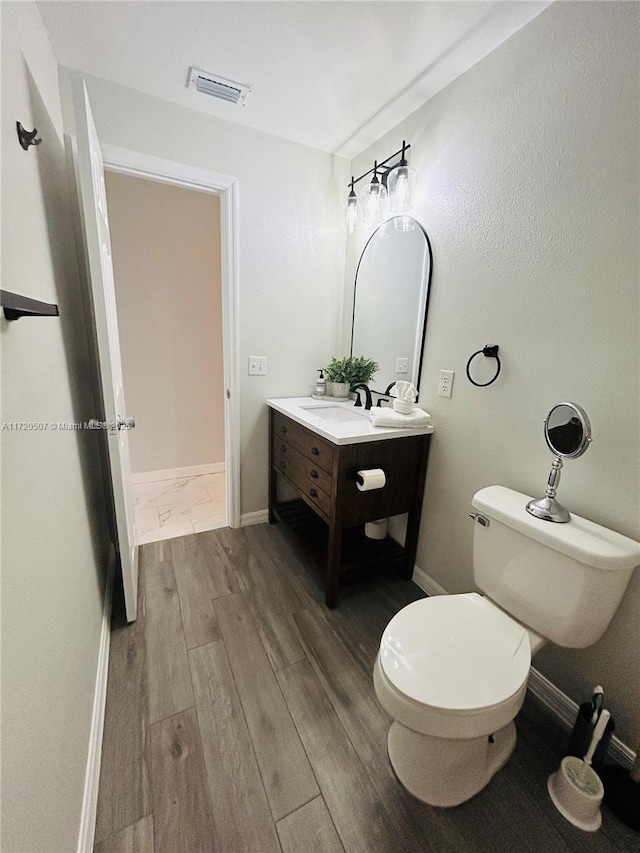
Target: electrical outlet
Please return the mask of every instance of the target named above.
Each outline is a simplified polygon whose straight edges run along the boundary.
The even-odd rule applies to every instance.
[[[248,371],[249,375],[259,375],[263,376],[267,374],[267,357],[249,356],[248,365]]]
[[[396,374],[404,374],[408,373],[408,358],[396,358]]]
[[[452,396],[452,389],[455,373],[454,371],[440,370],[440,377],[438,389],[438,396],[449,398]]]

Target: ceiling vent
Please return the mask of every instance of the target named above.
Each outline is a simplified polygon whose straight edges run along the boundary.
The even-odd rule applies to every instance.
[[[201,70],[191,66],[187,87],[201,93],[235,104],[243,105],[250,88],[247,84],[239,83]]]

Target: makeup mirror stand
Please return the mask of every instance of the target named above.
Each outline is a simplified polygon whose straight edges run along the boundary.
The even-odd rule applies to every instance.
[[[530,501],[527,505],[527,511],[531,514],[544,520],[560,523],[567,523],[570,519],[570,512],[556,500],[557,487],[559,485],[563,463],[562,458],[558,456],[553,461],[549,477],[545,496],[539,499]]]
[[[569,511],[556,500],[556,496],[563,465],[563,458],[577,458],[585,452],[592,440],[590,420],[583,408],[575,403],[563,402],[553,407],[545,419],[544,424],[545,439],[548,447],[555,456],[548,481],[545,496],[539,499],[533,499],[527,503],[526,510],[532,515],[547,522],[568,523],[571,517]]]

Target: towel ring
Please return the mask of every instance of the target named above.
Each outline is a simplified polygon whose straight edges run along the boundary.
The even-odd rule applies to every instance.
[[[487,387],[496,381],[501,371],[501,363],[498,355],[499,345],[485,345],[482,349],[474,353],[468,360],[466,368],[466,374],[469,381],[474,385],[478,387]],[[470,370],[470,365],[474,358],[481,354],[490,358],[495,358],[497,363],[497,367],[495,375],[488,382],[482,383],[478,383],[471,377]]]

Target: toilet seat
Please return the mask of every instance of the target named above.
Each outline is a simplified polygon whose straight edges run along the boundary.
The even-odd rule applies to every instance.
[[[466,594],[431,597],[414,602],[397,613],[387,626],[381,640],[379,663],[384,674],[395,690],[408,701],[438,714],[472,716],[504,705],[524,690],[530,669],[531,655],[528,633],[524,628],[476,592]]]

